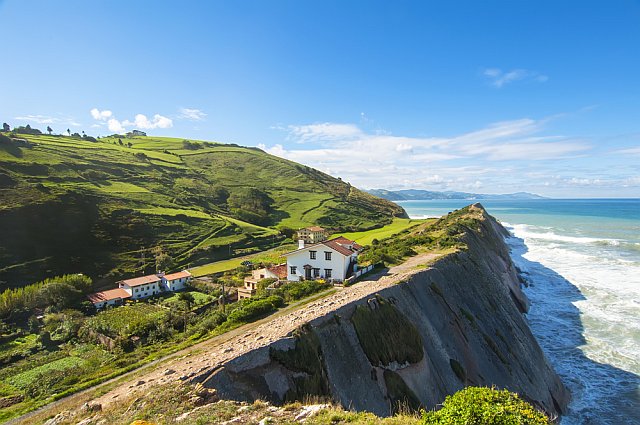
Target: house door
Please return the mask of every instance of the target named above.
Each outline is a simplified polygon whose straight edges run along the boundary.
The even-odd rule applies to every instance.
[[[307,280],[311,280],[312,278],[312,268],[309,266],[305,266],[305,279]]]

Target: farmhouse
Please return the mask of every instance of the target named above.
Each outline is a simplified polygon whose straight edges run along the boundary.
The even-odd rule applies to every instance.
[[[244,279],[244,287],[238,288],[238,299],[242,299],[249,298],[256,293],[258,282],[263,279],[267,278],[271,278],[279,280],[287,278],[287,263],[275,266],[253,270],[251,276]]]
[[[119,288],[123,289],[131,295],[132,299],[140,299],[155,295],[161,292],[161,284],[162,278],[155,274],[124,280],[117,282]]]
[[[119,288],[94,293],[87,296],[97,309],[103,308],[109,305],[109,306],[118,305],[122,304],[123,300],[132,297],[126,290]]]
[[[362,247],[353,241],[342,237],[338,237],[333,239],[310,245],[305,245],[301,243],[298,250],[285,254],[287,261],[287,279],[291,281],[322,278],[328,280],[343,281],[354,273],[357,269],[357,257]]]
[[[169,274],[165,275],[160,275],[161,279],[161,289],[164,291],[176,291],[184,289],[191,279],[191,273],[185,270],[183,271]]]
[[[316,226],[312,226],[298,230],[297,235],[298,240],[302,240],[306,243],[310,243],[310,244],[322,242],[328,238],[327,232],[324,228]]]

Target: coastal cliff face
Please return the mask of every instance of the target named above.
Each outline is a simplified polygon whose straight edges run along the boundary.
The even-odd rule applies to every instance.
[[[569,394],[548,362],[531,332],[523,315],[529,304],[520,287],[520,282],[503,239],[506,231],[476,203],[475,208],[478,217],[465,233],[464,240],[467,247],[409,275],[405,281],[381,290],[377,293],[341,307],[308,323],[290,336],[244,354],[196,376],[194,380],[217,390],[220,397],[248,401],[265,399],[275,403],[304,399],[310,396],[329,398],[349,409],[369,411],[381,416],[391,415],[401,406],[433,408],[447,396],[466,386],[495,386],[516,392],[552,416],[560,415],[569,401]]]

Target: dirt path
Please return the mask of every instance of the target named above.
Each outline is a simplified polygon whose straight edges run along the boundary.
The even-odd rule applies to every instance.
[[[346,288],[341,288],[326,296],[293,304],[277,313],[259,321],[241,327],[185,349],[159,360],[141,369],[112,381],[124,381],[107,390],[100,391],[100,386],[72,396],[41,409],[35,414],[24,416],[12,423],[31,423],[35,418],[47,417],[66,409],[77,409],[83,402],[90,401],[106,406],[132,394],[146,392],[154,385],[187,380],[192,377],[251,350],[268,345],[277,340],[286,336],[303,324],[352,302],[368,296],[386,287],[393,285],[414,273],[419,266],[429,263],[439,255],[427,253],[415,256],[404,263],[381,272],[370,275],[366,279]],[[106,388],[108,383],[101,386]]]

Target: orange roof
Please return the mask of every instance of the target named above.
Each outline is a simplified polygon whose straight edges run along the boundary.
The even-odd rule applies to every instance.
[[[111,290],[103,291],[87,295],[87,297],[92,303],[96,303],[100,302],[113,300],[118,299],[123,299],[131,297],[131,296],[128,292],[121,288],[117,288]]]
[[[316,232],[320,231],[324,231],[325,229],[321,227],[317,226],[310,226],[312,227],[308,227],[305,229]]]
[[[186,278],[191,277],[191,273],[185,270],[178,272],[174,273],[165,275],[164,278],[167,280],[174,280],[182,278]]]
[[[120,281],[120,282],[117,283],[122,283],[127,285],[131,287],[143,285],[158,282],[161,280],[157,275],[149,275]]]
[[[281,279],[286,279],[287,277],[287,265],[286,263],[278,265],[274,266],[273,266],[267,269],[270,271],[280,278]]]
[[[354,241],[348,239],[342,236],[340,236],[333,239],[331,240],[343,245],[351,245],[357,250],[363,249],[362,248],[362,246],[361,246]]]

